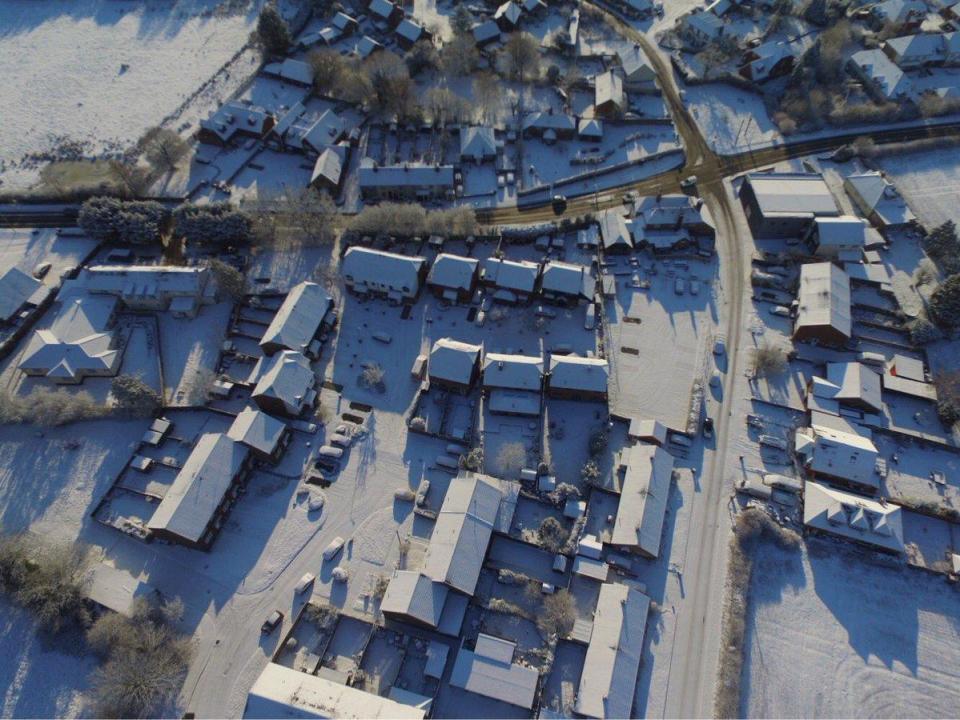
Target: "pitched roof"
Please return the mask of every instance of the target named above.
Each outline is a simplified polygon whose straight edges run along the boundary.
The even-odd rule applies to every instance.
[[[0,278],[0,320],[9,321],[25,303],[30,302],[37,304],[42,301],[41,295],[45,295],[43,283],[16,267],[11,267]]]
[[[483,384],[485,388],[501,388],[534,392],[538,392],[541,388],[543,372],[543,359],[539,357],[493,353],[487,353],[484,358],[483,367]]]
[[[879,171],[868,171],[863,173],[853,174],[847,177],[844,182],[845,186],[852,196],[862,212],[869,215],[876,213],[882,223],[889,225],[907,224],[915,220],[915,216],[895,187]]]
[[[247,456],[248,449],[222,433],[206,433],[200,437],[190,454],[148,522],[149,530],[162,530],[193,542],[199,542],[203,537],[207,526],[239,472]]]
[[[611,102],[618,106],[623,104],[624,100],[622,78],[612,69],[595,76],[595,105],[600,106],[608,102]]]
[[[423,26],[409,18],[405,18],[397,27],[395,32],[404,39],[414,43],[420,38],[424,31]]]
[[[261,358],[254,370],[254,374],[259,374],[252,396],[256,398],[261,396],[275,398],[281,401],[291,413],[296,414],[306,406],[312,398],[315,378],[309,362],[299,351],[285,350],[269,358]]]
[[[887,550],[899,553],[904,551],[902,512],[900,506],[887,502],[883,503],[807,480],[804,484],[804,524],[809,527]]]
[[[339,186],[343,171],[346,158],[346,148],[339,146],[326,146],[318,156],[314,166],[310,181],[311,185],[321,178],[325,179],[331,184],[335,186]]]
[[[797,431],[795,447],[806,468],[815,473],[840,479],[868,487],[878,487],[879,481],[876,471],[875,464],[878,453],[868,430],[862,427],[860,434],[818,424],[805,431]]]
[[[432,380],[442,380],[465,385],[470,384],[482,350],[482,346],[465,343],[448,338],[441,338],[436,341],[431,349],[429,363],[429,375]]]
[[[460,290],[468,290],[472,287],[479,263],[477,259],[460,256],[452,254],[442,253],[436,257],[431,268],[427,282],[431,284],[446,288]]]
[[[437,165],[418,163],[406,163],[401,165],[379,166],[369,158],[364,158],[359,169],[359,180],[361,188],[388,187],[452,187],[454,182],[454,169],[452,165]]]
[[[751,186],[762,214],[767,215],[785,214],[789,215],[806,214],[813,216],[831,215],[835,216],[840,214],[829,188],[820,174],[806,173],[750,173],[746,180]]]
[[[493,283],[499,288],[528,293],[533,293],[536,287],[536,283],[540,273],[540,266],[530,261],[512,261],[494,257],[484,259],[482,267],[482,276],[484,281]]]
[[[290,350],[305,351],[316,335],[322,322],[333,305],[333,300],[320,285],[310,282],[300,282],[290,291],[268,327],[260,341],[260,346],[277,346]]]
[[[380,606],[380,611],[408,616],[434,628],[439,625],[449,589],[446,585],[435,582],[422,573],[403,570],[397,570],[390,580]]]
[[[546,264],[542,272],[541,283],[542,290],[573,296],[580,296],[587,299],[593,299],[596,282],[588,267],[559,261],[551,261]]]
[[[469,126],[461,129],[460,134],[460,157],[479,159],[495,156],[497,152],[494,129],[490,127]]]
[[[600,214],[600,230],[603,243],[605,249],[609,249],[617,247],[622,247],[633,248],[633,240],[626,220],[622,213],[616,210],[606,210]]]
[[[262,411],[251,408],[246,408],[237,415],[227,433],[228,438],[270,456],[276,449],[287,427],[285,423],[273,417]]]
[[[674,460],[666,450],[654,445],[638,444],[630,448],[616,517],[611,538],[612,544],[636,548],[653,557],[657,557],[659,553],[663,524],[670,492]]]
[[[910,93],[912,86],[911,81],[897,65],[880,49],[857,51],[851,56],[851,60],[859,69],[863,76],[869,80],[884,97],[891,99]]]
[[[457,656],[450,678],[450,684],[480,695],[525,708],[532,708],[539,677],[538,670],[512,662],[515,643],[480,633],[474,651],[461,648]]]
[[[849,277],[843,270],[831,263],[809,263],[801,266],[798,296],[798,311],[795,328],[831,326],[842,335],[848,338],[852,336],[852,327]]]
[[[522,15],[522,10],[513,0],[509,0],[497,8],[494,14],[494,19],[505,19],[512,25],[516,25],[519,21]]]
[[[394,287],[407,287],[412,290],[419,285],[420,272],[427,260],[423,257],[402,255],[359,246],[352,246],[346,251],[341,264],[341,270],[344,275],[352,278],[354,282],[386,283]]]
[[[549,384],[551,389],[559,389],[597,393],[606,393],[608,388],[609,368],[607,361],[601,358],[589,358],[572,355],[551,355]]]

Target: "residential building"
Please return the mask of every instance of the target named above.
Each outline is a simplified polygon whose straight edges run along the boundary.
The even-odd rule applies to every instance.
[[[237,495],[237,489],[247,472],[249,455],[247,448],[222,433],[204,433],[199,439],[146,525],[154,537],[197,549],[208,549],[220,528],[230,505]]]
[[[483,284],[497,288],[493,298],[501,302],[513,303],[527,300],[536,293],[538,281],[540,276],[540,265],[529,261],[512,261],[490,256],[482,262],[480,279]]]
[[[633,704],[650,602],[650,598],[640,591],[619,583],[602,583],[600,590],[573,710],[579,716],[590,718],[633,718]]]
[[[602,358],[581,357],[576,355],[560,355],[552,354],[550,358],[549,373],[547,381],[547,395],[554,398],[604,402],[607,398],[609,375],[609,367],[607,361]]]
[[[931,382],[922,360],[897,353],[888,363],[883,374],[883,389],[889,392],[905,395],[935,403],[939,399],[936,385]]]
[[[341,144],[339,145],[330,145],[323,149],[317,157],[310,179],[309,186],[319,190],[325,191],[334,198],[339,195],[344,175],[344,171],[347,166],[350,152],[349,146]]]
[[[884,53],[903,71],[913,70],[932,65],[941,65],[946,62],[947,42],[944,34],[923,33],[891,38],[883,43],[882,48]]]
[[[898,554],[905,551],[901,507],[886,501],[877,501],[839,490],[830,486],[808,480],[804,484],[804,526],[808,531],[837,536],[862,544],[872,549]]]
[[[231,101],[222,106],[208,118],[201,121],[197,137],[200,142],[226,146],[237,138],[253,138],[259,140],[264,139],[274,126],[276,122],[274,115],[263,108],[238,101]]]
[[[627,438],[634,442],[643,442],[661,446],[665,445],[667,441],[667,428],[659,421],[650,419],[636,418],[631,418],[629,424]]]
[[[458,653],[450,678],[450,685],[490,698],[530,710],[533,706],[539,679],[539,672],[534,668],[513,662],[516,648],[515,642],[480,633],[472,651],[462,647]]]
[[[879,478],[876,472],[877,449],[868,430],[855,425],[856,432],[842,430],[822,424],[817,424],[805,429],[798,430],[795,436],[795,449],[802,468],[812,477],[828,478],[831,482],[842,484],[873,493],[879,488]]]
[[[307,87],[312,86],[313,82],[313,72],[311,66],[306,62],[287,57],[281,62],[268,63],[264,66],[262,71],[265,75],[277,78],[290,83]]]
[[[549,112],[533,112],[524,117],[521,127],[523,137],[540,137],[548,144],[557,140],[567,140],[575,137],[577,129],[576,119],[571,115]]]
[[[595,93],[594,112],[598,115],[608,117],[619,117],[625,108],[626,98],[623,89],[623,79],[612,69],[611,69],[594,77]]]
[[[501,31],[499,26],[495,20],[488,20],[475,26],[472,31],[476,44],[481,47],[499,40]]]
[[[882,412],[883,406],[880,375],[868,366],[858,362],[835,362],[826,364],[826,378],[816,378],[811,382],[810,393],[818,399],[818,404],[829,401],[869,413]]]
[[[368,5],[368,10],[374,19],[384,23],[391,27],[397,25],[404,17],[404,13],[402,8],[389,0],[371,0]]]
[[[903,198],[894,186],[879,171],[869,171],[850,175],[844,179],[844,188],[858,209],[872,225],[882,231],[901,229],[915,224],[916,218]]]
[[[624,76],[623,81],[626,88],[631,89],[649,90],[655,88],[656,73],[639,45],[634,44],[632,48],[618,53]]]
[[[897,65],[880,49],[871,49],[856,52],[850,58],[847,65],[849,72],[863,82],[866,90],[877,100],[881,102],[898,101],[905,99],[912,93],[913,89],[911,81]]]
[[[45,302],[51,291],[38,280],[16,267],[11,267],[0,278],[0,322],[10,324],[16,321],[25,309],[38,307]]]
[[[637,553],[654,560],[659,555],[663,525],[670,493],[674,463],[673,456],[661,447],[640,443],[623,450],[620,468],[623,472],[619,504],[611,535],[610,544],[627,551]]]
[[[255,457],[265,461],[274,463],[278,461],[289,442],[291,431],[285,423],[269,415],[262,411],[251,408],[246,408],[237,415],[227,433],[228,438],[249,448]]]
[[[540,403],[544,371],[542,358],[529,356],[494,353],[486,353],[483,362],[483,387],[487,394],[489,411],[496,413],[535,416],[540,414]]]
[[[794,340],[819,342],[823,344],[844,346],[852,336],[852,324],[849,275],[831,262],[805,264],[801,266],[798,295],[798,303],[793,335]]]
[[[254,385],[252,398],[261,409],[271,414],[294,417],[314,408],[318,398],[316,387],[317,381],[308,359],[300,353],[292,350],[283,350],[270,357],[260,358],[254,368],[247,383]]]
[[[439,628],[443,623],[443,615],[450,590],[447,585],[434,581],[420,572],[404,570],[396,570],[390,579],[379,608],[385,617],[392,620],[435,629]]]
[[[478,259],[444,253],[437,256],[432,265],[427,280],[427,285],[436,296],[452,302],[468,303],[472,298],[476,287],[479,264]]]
[[[816,255],[824,258],[841,262],[861,262],[868,240],[868,227],[866,222],[859,217],[844,215],[837,217],[818,217],[812,223],[806,237],[806,242]]]
[[[418,22],[410,18],[404,18],[397,26],[395,32],[397,39],[398,45],[405,50],[409,50],[419,41],[429,41],[432,35]]]
[[[169,311],[173,317],[194,318],[199,311],[200,306],[213,303],[216,298],[216,285],[210,270],[205,266],[98,265],[83,269],[76,281],[76,285],[95,295],[110,295],[118,298],[126,310],[152,312]]]
[[[492,17],[502,32],[512,32],[518,25],[523,13],[518,4],[512,0],[508,0],[499,6]]]
[[[454,192],[455,178],[453,165],[434,165],[418,163],[406,163],[402,165],[380,166],[369,158],[363,158],[358,173],[359,184],[362,197],[366,200],[389,200],[420,201],[443,198],[451,198]]]
[[[746,176],[740,192],[740,198],[752,231],[757,238],[778,238],[803,237],[815,217],[836,217],[840,214],[829,188],[820,174],[806,173],[751,173]]]
[[[422,256],[408,256],[357,246],[348,248],[341,262],[341,269],[347,289],[362,296],[371,295],[383,297],[395,303],[410,302],[416,298],[427,273],[427,260]]]
[[[771,41],[749,49],[743,54],[740,67],[738,71],[741,76],[756,83],[761,83],[790,73],[793,69],[796,60],[803,51],[803,47],[798,43],[792,43],[781,41]]]
[[[600,232],[603,250],[605,254],[623,254],[630,253],[633,249],[633,238],[626,219],[620,210],[611,209],[601,212],[599,220]]]
[[[596,118],[582,118],[578,121],[577,128],[577,136],[583,140],[602,140],[604,131],[603,128],[603,121]]]
[[[868,23],[873,30],[880,31],[889,25],[908,32],[918,30],[929,12],[927,5],[923,0],[884,0],[869,7]]]
[[[465,126],[460,128],[460,158],[462,162],[471,161],[478,163],[495,160],[497,155],[497,148],[494,129],[490,127]]]
[[[369,36],[365,35],[357,41],[353,49],[353,55],[362,60],[368,57],[378,50],[382,50],[384,45]]]
[[[441,338],[436,341],[431,349],[428,368],[430,385],[462,394],[467,394],[472,390],[479,375],[480,360],[483,346],[458,341],[448,338]]]
[[[348,130],[346,121],[328,108],[318,115],[314,116],[300,115],[282,134],[282,141],[284,146],[289,149],[299,150],[310,156],[317,156],[342,139]]]
[[[400,702],[343,684],[319,675],[315,675],[270,662],[265,667],[248,693],[243,717],[248,720],[263,720],[281,718],[357,718],[403,720],[421,720],[427,716],[423,708]]]
[[[697,46],[703,46],[720,39],[724,33],[724,23],[718,16],[710,12],[697,11],[683,17],[681,32],[688,41]]]
[[[576,306],[583,300],[591,302],[595,296],[596,282],[588,267],[559,261],[550,261],[544,265],[541,275],[540,289],[544,299],[561,304],[571,306]]]
[[[334,305],[332,297],[318,284],[311,282],[301,282],[292,288],[284,300],[261,339],[259,345],[264,354],[270,356],[281,350],[295,350],[309,357],[316,357],[320,350],[318,337],[322,328],[331,321]]]

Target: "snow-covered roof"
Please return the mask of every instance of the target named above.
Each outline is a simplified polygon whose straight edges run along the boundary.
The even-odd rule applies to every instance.
[[[46,294],[43,284],[38,280],[16,267],[11,267],[0,278],[0,321],[10,321],[23,305],[30,302],[38,305]]]
[[[406,287],[412,289],[418,287],[421,269],[426,262],[425,258],[418,256],[407,256],[353,245],[346,251],[341,264],[341,272],[348,278],[355,282],[375,284],[385,284],[395,287]]]
[[[611,209],[601,213],[599,223],[604,249],[609,250],[617,247],[630,249],[633,247],[633,240],[626,219],[620,211]]]
[[[819,327],[830,326],[843,336],[849,338],[852,334],[851,306],[849,277],[843,270],[831,263],[809,263],[801,266],[798,296],[798,312],[794,328]]]
[[[866,245],[867,231],[867,225],[865,221],[855,216],[844,215],[837,217],[817,217],[814,222],[817,233],[817,239],[819,247],[833,249],[862,248]]]
[[[685,16],[685,21],[688,28],[708,38],[716,38],[722,35],[724,26],[723,21],[716,15],[710,12],[697,12]]]
[[[900,62],[931,62],[946,57],[946,44],[945,35],[941,33],[934,34],[920,33],[892,38],[885,42],[884,46],[894,53],[894,57]]]
[[[607,361],[602,358],[589,358],[572,355],[551,355],[549,384],[551,389],[558,389],[591,393],[607,393],[609,374],[609,367]]]
[[[623,83],[622,78],[612,69],[595,76],[595,105],[598,107],[608,103],[612,103],[617,106],[622,106],[624,102]]]
[[[345,30],[358,24],[357,20],[351,16],[342,12],[337,12],[331,22],[333,26],[341,30]]]
[[[850,60],[858,69],[861,75],[882,95],[888,99],[894,99],[908,94],[912,88],[911,81],[897,65],[880,49],[871,49],[856,52],[851,56]]]
[[[595,118],[583,118],[578,121],[577,132],[580,137],[587,138],[599,139],[603,137],[603,122]]]
[[[480,160],[496,156],[497,149],[493,127],[483,127],[469,126],[460,129],[460,157]]]
[[[655,72],[645,54],[637,44],[628,49],[618,52],[626,81],[634,83],[645,82],[649,82],[654,80],[656,76]]]
[[[541,290],[572,296],[579,296],[588,299],[593,299],[595,288],[595,280],[587,267],[580,265],[558,261],[551,261],[546,264],[543,270],[541,278]]]
[[[412,43],[416,42],[420,38],[424,31],[424,29],[420,24],[409,18],[405,18],[397,27],[395,32],[402,38]]]
[[[632,709],[650,602],[650,598],[640,591],[619,583],[603,583],[600,587],[589,643],[583,665],[574,710],[578,715],[590,718],[627,718],[632,716]]]
[[[485,388],[499,388],[534,392],[538,392],[541,388],[544,365],[541,357],[494,353],[487,353],[484,358],[483,365],[483,384]]]
[[[278,446],[287,427],[285,423],[273,417],[262,411],[251,408],[246,408],[237,415],[226,435],[231,439],[266,455],[272,455]]]
[[[363,60],[375,51],[383,48],[383,45],[375,39],[365,35],[357,43],[353,52]]]
[[[323,178],[331,184],[339,187],[346,157],[346,148],[339,146],[327,146],[317,157],[311,177],[311,186],[319,179]]]
[[[364,158],[359,169],[359,181],[361,188],[390,187],[452,187],[454,182],[454,170],[452,165],[438,165],[418,163],[405,163],[401,165],[379,166],[369,158]]]
[[[670,491],[674,460],[666,450],[654,445],[638,444],[625,451],[625,471],[618,509],[611,537],[611,544],[637,549],[654,558],[659,554],[663,523]]]
[[[475,42],[479,43],[488,42],[500,36],[500,28],[494,20],[488,20],[479,24],[473,28],[473,34]]]
[[[884,0],[870,7],[870,12],[877,18],[886,21],[890,21],[897,24],[916,18],[924,17],[928,11],[926,3],[919,0]]]
[[[836,478],[868,487],[876,488],[880,484],[874,468],[878,452],[867,429],[858,427],[859,432],[851,432],[819,424],[804,431],[797,431],[795,448],[802,459],[804,467],[816,474]]]
[[[844,181],[846,189],[862,212],[868,215],[876,214],[883,225],[893,226],[911,223],[915,220],[915,216],[895,187],[877,170],[849,175]]]
[[[765,216],[782,215],[837,216],[839,212],[829,188],[821,175],[812,173],[750,173],[745,180],[751,186],[761,212]]]
[[[513,0],[510,0],[500,5],[494,13],[494,20],[504,19],[511,25],[516,25],[519,21],[522,15],[522,10]]]
[[[298,119],[285,135],[285,143],[295,149],[310,148],[316,152],[320,152],[330,145],[338,141],[346,131],[346,121],[328,108],[318,116],[310,119],[304,118]]]
[[[441,338],[436,341],[431,349],[429,363],[429,375],[432,380],[440,380],[469,386],[482,351],[482,346],[465,343],[448,338]]]
[[[904,547],[901,506],[886,502],[881,502],[833,488],[816,482],[808,481],[804,483],[804,522],[805,526],[898,553],[903,552]]]
[[[471,474],[458,476],[451,481],[437,517],[423,564],[423,574],[436,582],[445,584],[471,597],[475,590],[489,541],[497,521],[503,496],[497,480],[481,475]]]
[[[542,0],[522,0],[521,6],[524,11],[528,13],[533,13],[541,9],[545,9],[547,7],[545,2]]]
[[[304,281],[293,287],[272,320],[260,341],[260,346],[269,350],[283,349],[305,351],[316,336],[321,324],[333,306],[333,298],[318,284]]]
[[[527,115],[524,119],[522,125],[523,130],[531,129],[550,130],[557,130],[571,132],[576,129],[576,121],[573,116],[561,113],[541,112],[534,112]]]
[[[533,293],[540,273],[540,266],[530,261],[512,261],[494,257],[484,259],[482,266],[482,276],[485,282],[490,282],[501,288],[526,293]]]
[[[207,527],[239,473],[248,455],[248,449],[222,433],[206,433],[201,436],[148,522],[148,528],[153,531],[163,531],[195,543],[200,542],[204,535]]]
[[[840,402],[855,402],[866,406],[875,411],[880,411],[883,406],[880,375],[870,368],[860,362],[839,362],[835,363],[827,363],[827,381],[837,389],[828,396]]]
[[[200,122],[201,128],[216,135],[223,142],[227,142],[237,133],[242,131],[248,133],[259,135],[264,134],[274,121],[273,115],[262,107],[256,106],[239,101],[230,101],[219,108],[209,117]]]
[[[390,580],[380,606],[381,611],[387,614],[398,614],[414,618],[425,624],[435,628],[439,625],[449,589],[446,585],[434,581],[420,572],[396,570]]]
[[[351,687],[331,680],[273,663],[268,663],[248,693],[244,715],[245,719],[292,718],[338,718],[349,719],[364,718],[368,719],[389,718],[397,720],[410,719],[420,720],[425,717],[425,710]]]
[[[198,298],[204,293],[211,276],[209,268],[201,266],[139,265],[97,265],[84,269],[77,280],[77,285],[84,287],[88,292],[116,295],[126,302],[182,296]]]
[[[372,0],[369,6],[369,9],[372,14],[382,19],[389,19],[397,9],[396,5],[388,0]]]
[[[472,287],[479,263],[477,259],[460,256],[452,254],[442,253],[435,258],[428,277],[427,283],[445,288],[459,290],[468,290]]]
[[[461,647],[456,659],[450,678],[450,684],[468,691],[527,709],[532,708],[539,677],[538,670],[512,662],[516,643],[480,633],[473,651]]]
[[[260,397],[278,399],[290,414],[297,414],[305,407],[312,403],[314,395],[315,377],[308,361],[299,351],[285,350],[269,358],[261,358],[254,369],[252,376],[258,376],[252,396],[255,400]]]
[[[287,57],[281,62],[268,63],[263,70],[265,74],[280,78],[280,79],[304,85],[311,85],[313,81],[313,71],[310,65],[306,62]]]

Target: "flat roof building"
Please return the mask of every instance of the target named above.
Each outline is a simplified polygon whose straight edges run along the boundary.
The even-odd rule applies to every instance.
[[[850,281],[846,272],[835,265],[826,262],[801,265],[798,295],[798,305],[793,334],[795,341],[815,341],[830,345],[845,345],[852,336]]]
[[[766,238],[802,237],[816,217],[834,217],[840,214],[829,188],[820,174],[804,173],[752,173],[747,175],[740,192],[740,196],[749,224],[755,236]]]
[[[260,341],[260,347],[264,354],[270,356],[281,350],[294,350],[309,356],[315,356],[320,348],[312,346],[333,307],[333,299],[320,285],[310,282],[301,282],[292,288],[275,315]]]

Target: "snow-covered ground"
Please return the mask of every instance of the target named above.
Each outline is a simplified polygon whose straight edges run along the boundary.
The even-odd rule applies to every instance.
[[[960,208],[957,203],[957,196],[960,191],[960,154],[953,148],[909,153],[884,158],[878,162],[904,197],[922,224],[930,229],[948,220],[960,223]]]
[[[941,578],[902,568],[882,565],[837,543],[814,539],[801,554],[789,558],[773,547],[763,547],[756,559],[748,618],[743,715],[759,717],[954,717],[960,704],[960,622],[960,596]]]
[[[158,124],[181,105],[243,47],[255,23],[258,0],[247,3],[242,11],[224,10],[229,4],[212,0],[178,0],[145,4],[126,0],[77,0],[68,4],[55,0],[8,0],[0,5],[0,107],[9,109],[0,125],[0,174],[4,187],[23,187],[37,180],[38,162],[23,159],[26,155],[55,153],[66,142],[82,143],[82,154],[91,155],[128,147],[150,126]]]

